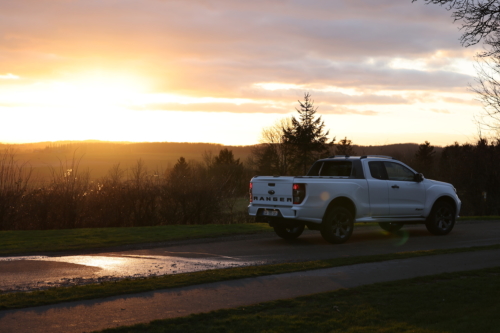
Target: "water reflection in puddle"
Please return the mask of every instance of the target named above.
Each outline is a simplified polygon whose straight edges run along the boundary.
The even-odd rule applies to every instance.
[[[48,287],[76,285],[95,283],[106,281],[114,281],[127,278],[136,278],[167,275],[216,269],[254,265],[264,263],[257,261],[246,261],[228,257],[211,257],[197,258],[166,256],[151,256],[133,255],[131,256],[114,254],[107,256],[99,256],[89,255],[53,257],[45,256],[5,257],[0,257],[0,269],[3,262],[16,262],[24,267],[37,263],[46,262],[46,268],[37,264],[37,274],[30,274],[11,272],[0,284],[0,288],[4,291],[22,291],[38,289],[44,289]],[[71,270],[58,274],[51,267],[55,264],[71,266]],[[89,270],[89,266],[94,268]]]

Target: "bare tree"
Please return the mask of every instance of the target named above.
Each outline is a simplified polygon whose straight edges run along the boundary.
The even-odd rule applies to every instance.
[[[480,127],[480,130],[485,130],[496,134],[500,134],[500,54],[495,54],[488,58],[478,61],[477,70],[478,76],[476,79],[476,84],[471,89],[478,94],[479,98],[483,105],[483,110],[476,119]]]
[[[289,171],[289,157],[291,146],[285,145],[284,138],[284,129],[289,129],[292,125],[291,118],[282,118],[274,123],[272,126],[267,127],[262,130],[260,140],[260,144],[255,147],[252,153],[253,163],[258,174],[279,175],[286,175]]]
[[[500,41],[499,29],[500,25],[500,5],[498,0],[423,0],[428,4],[437,4],[445,7],[452,12],[452,18],[456,21],[460,21],[463,33],[460,39],[462,45],[466,47],[477,44],[483,39],[486,45],[494,46],[499,45]],[[483,56],[488,56],[499,51],[498,47],[480,54]]]
[[[436,4],[444,6],[449,10],[453,12],[452,16],[456,22],[460,20],[463,33],[460,39],[462,45],[466,47],[476,44],[483,40],[486,47],[484,52],[478,54],[478,59],[476,68],[478,76],[476,80],[476,84],[471,90],[477,93],[483,105],[483,112],[478,115],[476,119],[480,130],[486,130],[494,133],[497,137],[500,133],[500,17],[500,2],[497,0],[422,0],[428,4]]]

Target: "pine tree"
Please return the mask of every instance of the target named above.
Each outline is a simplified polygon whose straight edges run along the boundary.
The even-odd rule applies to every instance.
[[[188,163],[186,161],[184,157],[180,157],[177,162],[174,166],[170,174],[171,174],[171,178],[180,178],[188,176],[190,172],[190,167]]]
[[[235,161],[234,156],[232,151],[226,148],[225,148],[221,150],[220,149],[219,155],[214,158],[214,163],[217,165],[234,165],[238,166],[241,165],[240,159],[238,157]]]
[[[291,126],[283,129],[284,143],[292,147],[291,156],[291,160],[295,167],[295,172],[305,174],[310,166],[316,159],[328,155],[329,149],[333,143],[333,140],[327,143],[329,131],[324,132],[325,125],[320,116],[315,118],[317,107],[314,107],[314,101],[310,100],[310,93],[304,93],[304,102],[298,101],[301,108],[295,108],[299,114],[299,118],[292,117],[291,122]]]
[[[419,169],[418,171],[429,177],[434,177],[434,156],[436,152],[434,150],[434,146],[431,146],[429,141],[425,141],[425,143],[419,145],[419,147],[415,155],[416,165]]]
[[[340,140],[336,147],[335,154],[338,155],[345,155],[350,156],[354,155],[354,150],[352,146],[351,147],[352,141],[353,140],[347,140],[346,136],[344,139]]]

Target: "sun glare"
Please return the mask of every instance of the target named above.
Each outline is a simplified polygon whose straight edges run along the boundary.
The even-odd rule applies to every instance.
[[[140,81],[132,78],[116,77],[118,78],[102,77],[95,78],[89,77],[69,82],[58,82],[51,84],[49,89],[51,93],[48,98],[58,101],[62,104],[67,105],[75,105],[76,100],[79,105],[89,105],[100,108],[123,105],[134,103],[145,90]]]

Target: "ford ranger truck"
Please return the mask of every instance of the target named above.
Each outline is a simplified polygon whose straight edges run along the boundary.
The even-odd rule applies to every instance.
[[[286,239],[294,239],[300,236],[306,226],[311,230],[319,230],[324,239],[331,243],[343,243],[352,235],[354,223],[377,222],[383,230],[390,232],[396,232],[405,224],[423,223],[430,233],[437,235],[445,235],[452,231],[461,207],[461,203],[452,184],[428,179],[400,161],[387,156],[334,156],[316,161],[305,176],[292,177],[288,176],[256,176],[250,180],[250,202],[248,210],[250,216],[255,216],[256,221],[269,223],[279,237]]]

